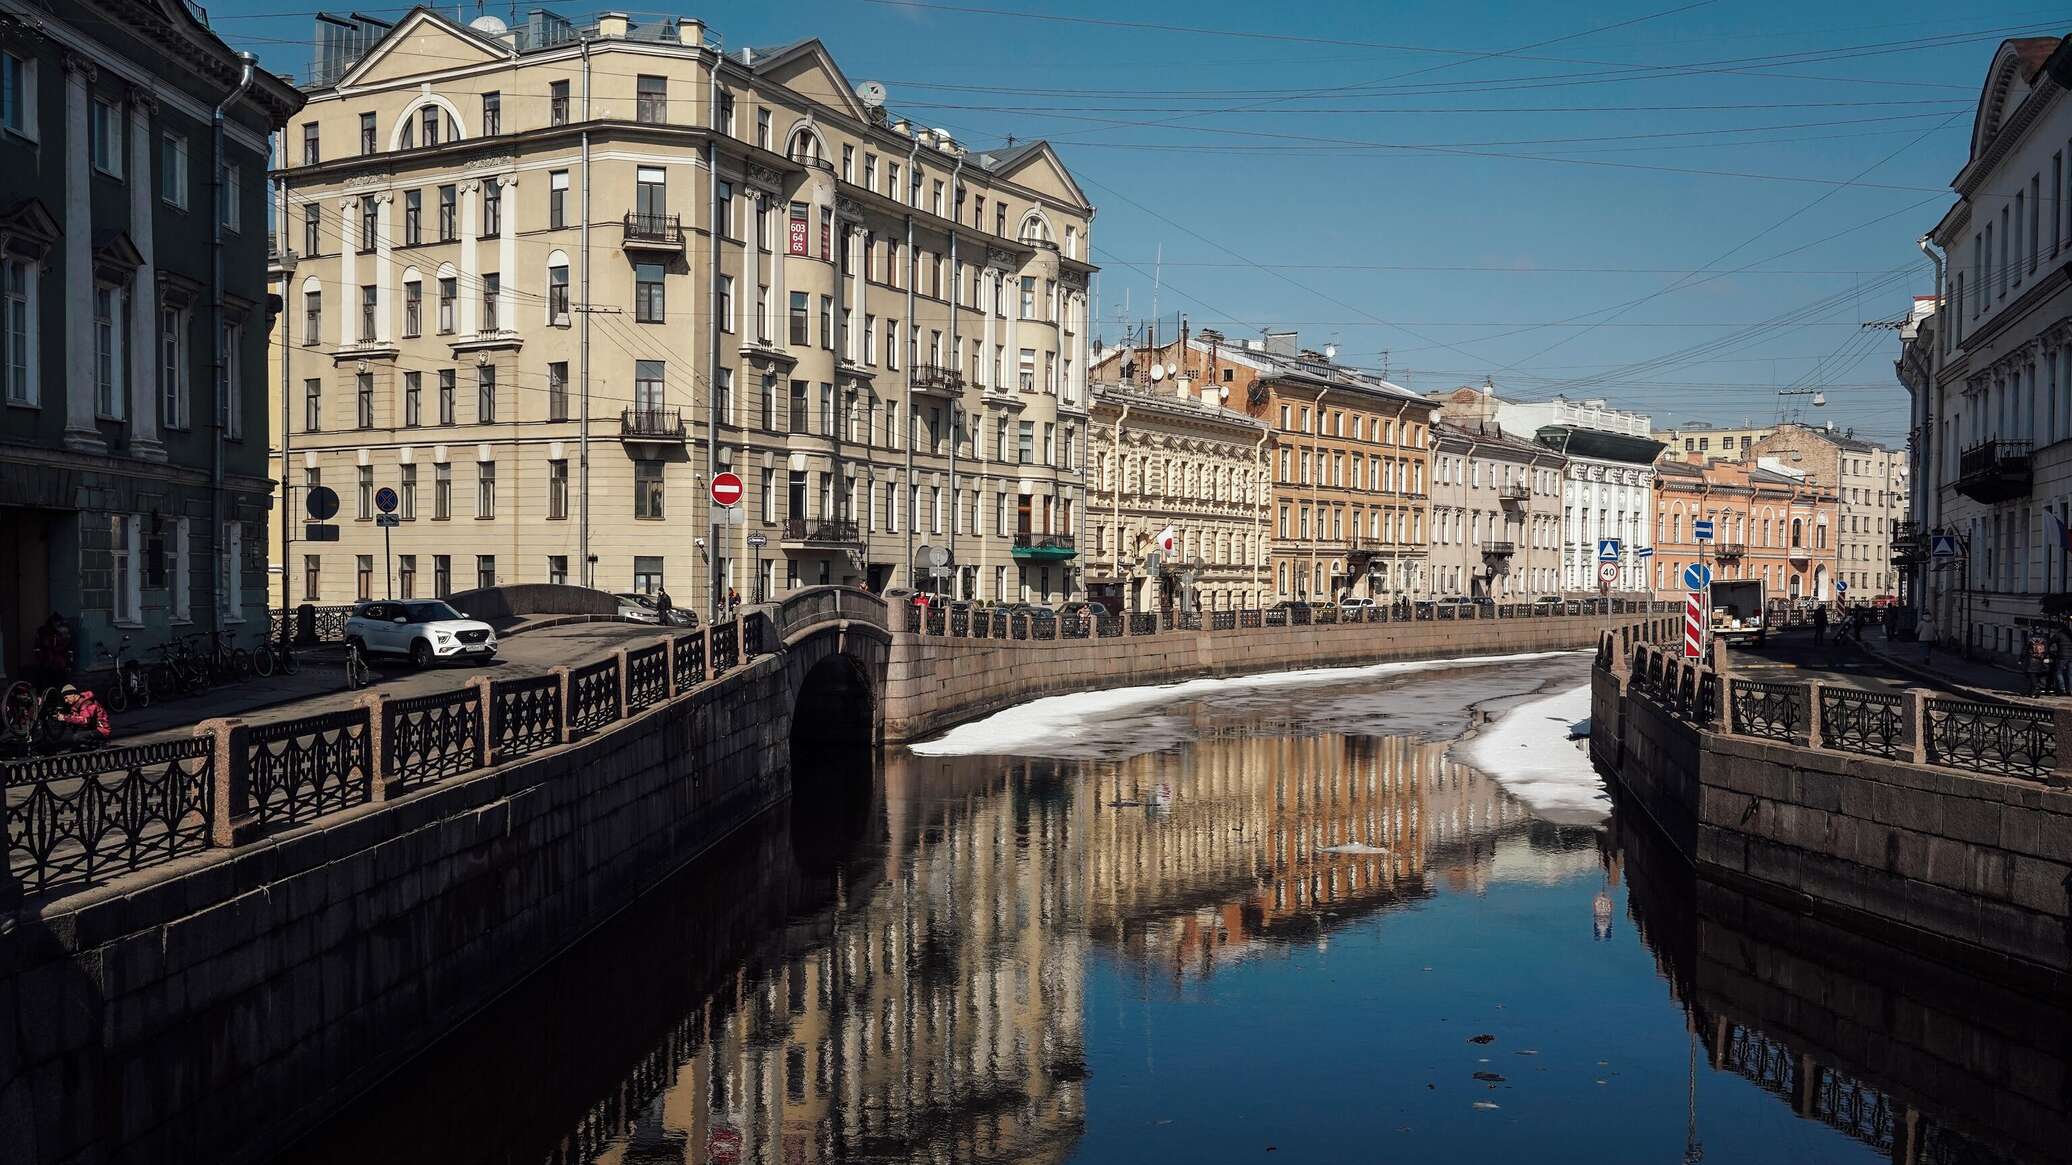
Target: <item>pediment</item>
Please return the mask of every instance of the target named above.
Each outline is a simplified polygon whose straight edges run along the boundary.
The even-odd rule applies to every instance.
[[[1047,142],[1038,141],[1005,160],[994,171],[995,175],[1037,192],[1078,207],[1091,209],[1091,204],[1083,191],[1072,178],[1055,151]]]
[[[507,45],[459,25],[431,10],[420,8],[412,11],[338,81],[340,90],[406,80],[426,74],[509,60],[515,55]]]
[[[772,80],[820,105],[838,110],[858,120],[867,120],[867,112],[856,97],[852,86],[819,39],[809,39],[758,64],[756,72]]]

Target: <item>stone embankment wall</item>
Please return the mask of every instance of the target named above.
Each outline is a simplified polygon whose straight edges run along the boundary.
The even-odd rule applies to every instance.
[[[0,941],[0,1015],[14,1018],[0,1040],[0,1160],[30,1162],[265,1160],[295,1131],[357,1093],[686,862],[785,796],[791,697],[782,656],[764,656],[721,683],[704,686],[578,742],[335,815],[232,849],[209,851],[16,915]]]
[[[1596,647],[1602,631],[1647,627],[1650,634],[1666,635],[1676,616],[1628,614],[1317,625],[1166,632],[1110,638],[1035,640],[977,639],[903,632],[895,634],[884,696],[884,739],[889,742],[917,740],[960,722],[1044,696],[1125,686],[1161,684],[1192,678],[1241,675],[1309,667],[1363,665],[1400,660],[1429,660]]]

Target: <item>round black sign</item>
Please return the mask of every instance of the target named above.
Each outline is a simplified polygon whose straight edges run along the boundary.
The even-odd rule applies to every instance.
[[[306,508],[309,518],[315,521],[324,522],[335,516],[339,508],[339,500],[335,491],[326,486],[316,485],[308,488],[306,492]]]

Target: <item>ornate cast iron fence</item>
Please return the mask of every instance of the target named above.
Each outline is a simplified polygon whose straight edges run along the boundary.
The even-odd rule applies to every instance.
[[[949,612],[949,633],[954,636],[965,637],[969,635],[971,620],[971,613],[968,607],[959,607]]]
[[[705,639],[704,635],[688,635],[679,637],[675,640],[673,661],[676,687],[681,692],[704,682],[706,677]]]
[[[1233,610],[1220,610],[1211,612],[1210,629],[1215,631],[1234,630],[1237,625],[1237,612]]]
[[[2057,749],[2053,714],[2048,710],[1932,697],[1924,700],[1929,763],[1996,775],[2038,780],[2051,776],[2055,768]]]
[[[931,604],[925,613],[924,623],[927,634],[937,636],[945,635],[945,624],[946,612],[940,604]]]
[[[1820,689],[1821,724],[1821,746],[1830,749],[1892,759],[1901,758],[1905,751],[1904,700],[1901,694],[1825,686]]]
[[[482,715],[480,690],[471,686],[454,691],[385,702],[382,735],[383,771],[393,777],[401,788],[410,788],[481,768]]]
[[[627,651],[626,703],[629,714],[643,709],[667,697],[669,689],[669,650],[667,644],[657,643],[644,648]]]
[[[206,848],[214,782],[214,740],[206,737],[0,764],[5,796],[4,823],[9,873],[27,893],[36,893],[163,861]]]
[[[774,636],[769,633],[770,624],[768,618],[760,612],[748,612],[741,617],[743,645],[746,655],[751,658],[772,652],[775,647]]]
[[[1262,618],[1263,612],[1257,609],[1246,609],[1238,612],[1238,626],[1247,629],[1254,629],[1259,628],[1263,625]]]
[[[921,629],[921,612],[919,608],[910,603],[903,604],[904,614],[902,625],[905,631],[911,633],[918,633]]]
[[[1123,616],[1104,614],[1096,618],[1096,633],[1098,637],[1103,638],[1119,637],[1123,634],[1124,626]]]
[[[612,657],[571,670],[568,674],[568,726],[571,737],[590,734],[618,719],[620,694],[620,678],[617,657]]]
[[[711,624],[710,628],[711,638],[711,672],[715,678],[735,668],[738,663],[738,642],[735,623],[731,620]]]
[[[252,809],[259,823],[301,822],[363,802],[368,796],[371,771],[368,710],[364,707],[270,724],[253,725],[247,731],[244,761]]]
[[[493,683],[491,702],[491,741],[494,763],[499,763],[559,744],[561,736],[561,689],[559,676],[549,675]]]
[[[1803,686],[1765,681],[1733,679],[1730,694],[1732,731],[1739,734],[1788,741],[1796,740],[1804,728],[1806,717],[1804,703],[1806,690]]]

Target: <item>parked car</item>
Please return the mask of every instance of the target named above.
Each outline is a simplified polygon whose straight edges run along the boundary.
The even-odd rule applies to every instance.
[[[1299,610],[1305,612],[1309,610],[1310,604],[1302,601],[1288,600],[1283,600],[1272,605],[1268,610],[1292,613]]]
[[[628,592],[613,595],[619,602],[618,617],[634,622],[647,623],[662,623],[658,605],[652,596],[641,593]],[[696,613],[673,605],[667,620],[668,625],[676,627],[696,627],[698,623]]]
[[[362,601],[351,610],[345,624],[345,637],[365,655],[405,655],[419,668],[461,659],[484,663],[494,660],[498,642],[493,628],[438,600]]]
[[[1355,596],[1347,596],[1340,601],[1339,605],[1342,612],[1347,613],[1362,613],[1375,608],[1377,604],[1371,597]]]
[[[1532,605],[1537,613],[1544,613],[1549,611],[1557,613],[1565,609],[1565,600],[1559,595],[1544,595],[1533,600]]]

